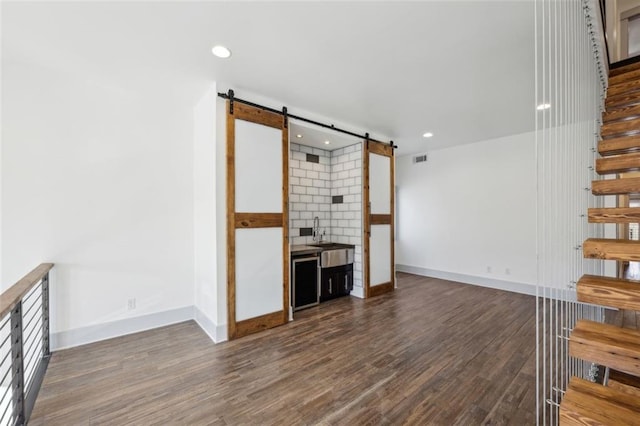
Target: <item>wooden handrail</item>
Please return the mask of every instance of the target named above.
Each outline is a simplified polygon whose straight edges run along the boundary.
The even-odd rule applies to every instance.
[[[18,281],[12,286],[1,294],[0,295],[0,318],[2,318],[12,310],[15,306],[27,293],[37,283],[53,268],[54,264],[52,263],[42,263]]]

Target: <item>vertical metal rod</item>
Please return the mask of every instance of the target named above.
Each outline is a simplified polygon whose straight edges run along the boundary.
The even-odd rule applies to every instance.
[[[50,354],[50,345],[49,336],[50,332],[49,321],[49,272],[43,278],[41,283],[42,325],[42,351],[43,357],[48,357]]]
[[[22,304],[20,300],[11,312],[11,335],[12,367],[12,399],[14,424],[21,425],[25,423],[24,386],[24,370],[22,332]]]

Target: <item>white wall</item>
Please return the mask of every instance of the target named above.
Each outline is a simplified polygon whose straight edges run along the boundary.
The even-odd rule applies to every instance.
[[[87,340],[100,335],[95,328],[133,317],[147,318],[160,312],[173,312],[173,320],[191,312],[194,299],[193,178],[193,108],[177,102],[159,88],[154,92],[143,92],[122,86],[108,77],[75,73],[71,70],[57,69],[3,51],[2,72],[2,265],[2,285],[9,286],[40,262],[56,262],[56,282],[52,289],[52,332],[60,334],[59,345],[66,346],[65,333],[80,332]],[[126,301],[136,298],[137,309],[128,311]]]
[[[217,341],[217,302],[216,228],[216,125],[215,127],[217,95],[215,82],[194,108],[194,150],[193,154],[194,180],[194,265],[196,319],[201,326],[213,339]]]
[[[412,164],[412,156],[397,157],[396,166],[398,215],[397,224],[397,261],[398,269],[494,287],[530,292],[536,283],[536,169],[534,132],[497,139],[430,152],[426,163]]]

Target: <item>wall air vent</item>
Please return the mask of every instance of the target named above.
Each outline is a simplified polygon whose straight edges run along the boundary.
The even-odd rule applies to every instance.
[[[413,164],[425,162],[427,161],[427,154],[421,154],[423,155],[418,155],[413,157]]]

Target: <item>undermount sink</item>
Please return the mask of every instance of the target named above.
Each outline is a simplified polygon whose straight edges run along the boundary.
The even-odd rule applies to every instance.
[[[323,268],[352,264],[354,260],[354,245],[329,242],[322,243],[308,244],[311,246],[318,247],[323,249],[320,255],[320,266]]]

